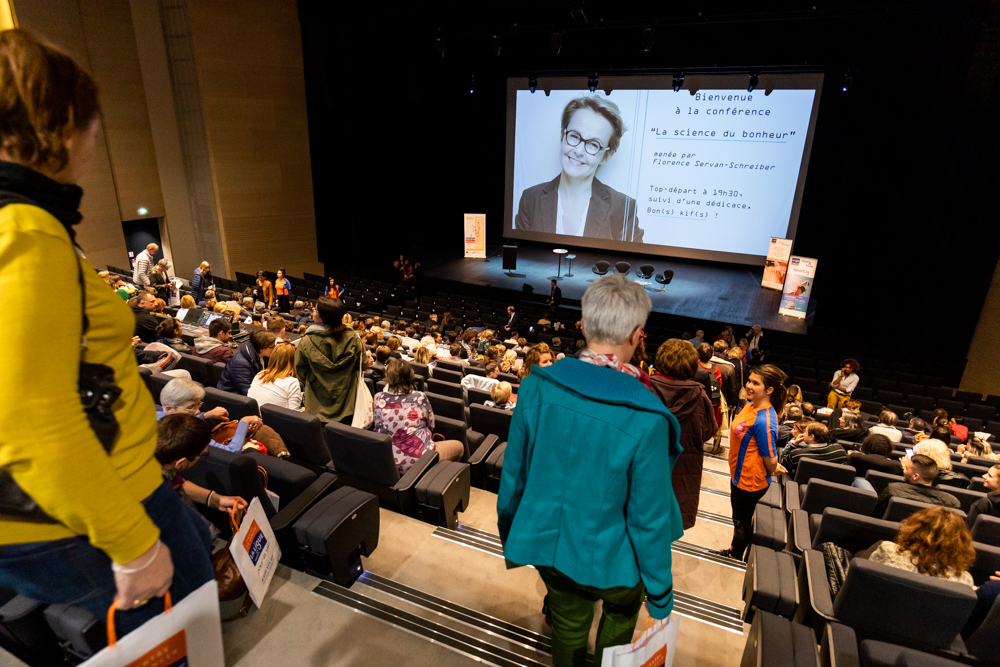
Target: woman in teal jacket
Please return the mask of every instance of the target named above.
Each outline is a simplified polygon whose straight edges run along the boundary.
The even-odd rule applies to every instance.
[[[671,544],[683,534],[680,510],[671,486],[671,471],[681,451],[679,422],[620,359],[628,359],[643,336],[642,326],[650,309],[615,318],[593,316],[587,300],[613,304],[631,299],[641,306],[650,302],[641,287],[616,275],[594,282],[583,299],[584,327],[591,356],[601,360],[588,362],[566,358],[547,368],[537,368],[522,382],[509,433],[498,501],[498,524],[506,558],[516,564],[536,566],[548,590],[547,603],[553,630],[553,661],[556,666],[584,664],[595,600],[605,600],[593,664],[599,665],[603,647],[630,642],[645,590],[650,616],[661,620],[672,612]],[[617,320],[619,333],[600,333],[599,326]]]

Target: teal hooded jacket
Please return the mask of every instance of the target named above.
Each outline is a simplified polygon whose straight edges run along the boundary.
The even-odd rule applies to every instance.
[[[625,373],[567,358],[547,368],[533,367],[531,375],[522,382],[509,433],[497,505],[499,529],[506,558],[516,564],[553,567],[577,583],[598,588],[634,587],[641,579],[645,585],[651,616],[660,620],[672,612],[671,544],[683,534],[681,514],[670,483],[673,466],[681,452],[679,422],[641,382]]]

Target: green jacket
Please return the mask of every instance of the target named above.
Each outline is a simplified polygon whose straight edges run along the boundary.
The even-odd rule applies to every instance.
[[[641,580],[645,583],[651,616],[664,619],[672,611],[671,543],[683,535],[681,514],[670,483],[673,466],[681,452],[679,422],[640,381],[622,372],[567,358],[547,368],[533,367],[531,375],[522,382],[509,433],[497,506],[499,528],[506,558],[517,564],[553,567],[577,583],[598,588],[633,587]]]
[[[363,368],[367,368],[368,364],[362,343],[356,333],[346,330],[339,340],[331,335],[327,328],[311,327],[303,337],[297,348],[295,358],[296,371],[299,379],[304,385],[303,404],[306,412],[316,415],[324,422],[339,421],[354,413],[359,369],[359,356]]]

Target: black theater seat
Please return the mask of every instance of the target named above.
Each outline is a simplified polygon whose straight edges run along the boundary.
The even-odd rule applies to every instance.
[[[317,466],[324,466],[332,461],[325,441],[322,422],[314,415],[265,403],[261,408],[261,416],[265,424],[275,430],[282,438],[292,458]]]

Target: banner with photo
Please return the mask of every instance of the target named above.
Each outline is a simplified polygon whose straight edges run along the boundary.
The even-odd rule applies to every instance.
[[[815,272],[818,263],[818,259],[796,256],[791,256],[785,278],[779,310],[779,314],[800,318],[805,318],[813,289]]]
[[[771,237],[762,280],[762,287],[782,290],[793,243],[793,239],[784,239],[776,237]]]
[[[486,258],[485,237],[485,214],[464,214],[465,246],[465,258]]]

